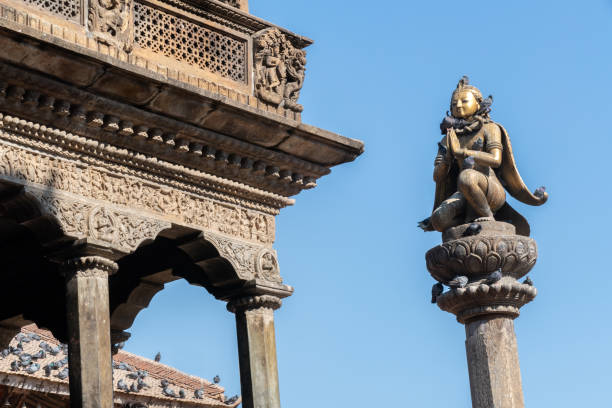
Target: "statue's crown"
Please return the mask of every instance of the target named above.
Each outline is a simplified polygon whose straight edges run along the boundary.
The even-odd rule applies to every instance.
[[[469,91],[473,94],[475,98],[479,103],[482,102],[483,98],[481,91],[477,88],[471,85],[469,85],[469,77],[464,75],[459,81],[457,87],[453,93],[452,96],[454,98],[455,94],[461,91]]]

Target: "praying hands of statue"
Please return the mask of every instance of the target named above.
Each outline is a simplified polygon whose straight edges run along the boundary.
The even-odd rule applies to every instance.
[[[502,157],[502,150],[499,148],[494,148],[489,151],[491,152],[483,151],[471,150],[462,146],[453,128],[449,128],[447,131],[447,136],[448,144],[453,155],[459,162],[468,157],[473,157],[476,163],[481,166],[496,168],[501,165]],[[486,129],[484,133],[485,140],[488,140],[492,137]],[[502,135],[496,135],[496,139],[500,139]],[[494,131],[501,132],[496,127]]]

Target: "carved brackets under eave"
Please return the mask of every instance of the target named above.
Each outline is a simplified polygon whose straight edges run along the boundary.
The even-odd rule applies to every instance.
[[[242,241],[232,239],[221,235],[209,233],[204,233],[204,239],[212,244],[218,251],[220,256],[228,261],[232,266],[239,278],[245,280],[260,279],[271,282],[278,283],[282,283],[282,279],[280,275],[276,251],[272,248],[259,246]]]
[[[44,213],[51,215],[57,220],[65,235],[79,239],[85,239],[89,243],[109,248],[124,253],[131,253],[145,241],[154,240],[161,231],[171,227],[170,223],[162,220],[146,217],[127,212],[104,204],[99,204],[92,201],[83,201],[59,191],[46,191],[36,187],[28,186],[25,190],[38,199]]]
[[[100,42],[109,45],[117,46],[127,52],[131,52],[134,40],[134,25],[133,0],[90,0],[88,14],[88,30],[92,32],[95,38]]]

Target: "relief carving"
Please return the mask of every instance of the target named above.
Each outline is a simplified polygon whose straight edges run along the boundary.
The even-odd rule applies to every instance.
[[[287,38],[276,28],[263,30],[254,38],[255,50],[255,87],[257,95],[260,99],[276,107],[281,107],[298,112],[303,112],[303,106],[297,103],[305,76],[306,55],[305,51],[295,48]]]
[[[98,41],[110,45],[114,45],[124,49],[127,52],[131,52],[133,45],[133,0],[92,0],[89,5],[89,11],[88,15],[89,25],[89,30],[93,32]]]
[[[205,238],[215,246],[220,256],[228,260],[232,265],[239,277],[246,280],[253,279],[255,276],[255,259],[260,248],[246,243],[232,240],[221,236],[206,234]]]
[[[110,204],[145,210],[159,215],[170,222],[184,223],[200,229],[234,236],[238,238],[264,244],[271,244],[274,240],[274,217],[269,215],[208,199],[176,189],[157,185],[128,176],[109,172],[105,169],[83,164],[0,143],[0,176],[19,182],[36,184],[89,199],[106,202]],[[84,237],[89,230],[97,231],[95,239],[105,242],[112,238],[117,228],[124,228],[125,220],[114,220],[102,212],[92,219],[88,218],[92,209],[91,205],[84,204],[85,200],[67,202],[49,197],[49,206],[62,215],[63,225],[67,234]],[[144,225],[134,221],[131,229],[141,230],[146,229]],[[134,241],[123,246],[134,247]]]
[[[256,277],[265,280],[272,282],[282,283],[282,279],[280,275],[279,265],[277,258],[276,251],[268,248],[263,248],[259,253],[257,257],[256,268]]]

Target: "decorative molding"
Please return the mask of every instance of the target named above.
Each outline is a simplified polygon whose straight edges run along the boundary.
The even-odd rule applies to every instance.
[[[227,305],[227,310],[233,313],[236,313],[242,311],[249,311],[257,309],[267,309],[278,310],[282,305],[282,300],[276,296],[266,295],[262,295],[258,296],[247,296],[231,300]]]
[[[255,278],[255,270],[256,256],[260,249],[260,247],[247,244],[247,243],[230,239],[217,235],[209,234],[205,234],[205,239],[211,243],[216,248],[220,255],[222,257],[229,261],[236,273],[240,279],[249,280]]]
[[[68,260],[62,264],[62,271],[67,278],[74,276],[81,278],[105,278],[117,272],[118,266],[116,263],[108,259],[98,256],[87,256]]]
[[[116,244],[125,250],[133,248],[140,238],[146,239],[156,231],[163,229],[171,222],[189,225],[201,230],[217,232],[265,244],[271,244],[274,240],[274,217],[268,215],[199,197],[171,188],[167,188],[132,177],[113,173],[98,168],[10,145],[0,141],[0,177],[28,185],[28,191],[39,197],[49,212],[57,216],[68,235],[90,236],[89,213],[97,206],[102,207],[111,204],[145,210],[151,213],[151,217],[131,217],[129,210],[117,211],[115,217],[122,219]],[[90,237],[108,241],[109,235],[105,232],[98,232]],[[131,231],[135,236],[125,240],[119,238],[128,236]],[[0,132],[0,138],[6,138],[6,133]],[[49,191],[44,197],[40,192]]]
[[[482,284],[471,284],[464,288],[453,289],[437,297],[437,305],[443,310],[456,315],[457,319],[460,323],[465,323],[469,320],[479,316],[490,315],[507,315],[513,318],[519,317],[519,310],[522,306],[532,301],[537,296],[537,291],[535,287],[525,284],[520,283],[512,278],[503,278],[502,280],[492,285]]]
[[[255,89],[256,95],[262,100],[277,108],[282,107],[298,112],[303,112],[303,106],[297,103],[302,86],[305,78],[306,52],[297,48],[276,28],[270,28],[258,33],[254,37]]]

